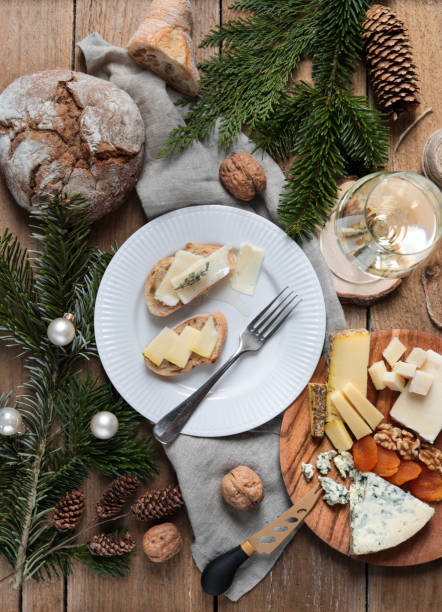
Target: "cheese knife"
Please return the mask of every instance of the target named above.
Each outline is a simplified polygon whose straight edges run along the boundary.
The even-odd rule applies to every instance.
[[[313,508],[321,494],[321,486],[318,484],[283,514],[237,546],[210,561],[202,573],[201,582],[203,590],[210,595],[218,595],[223,593],[231,586],[236,572],[240,565],[255,553],[267,554],[269,555],[285,541],[295,529],[301,525],[307,515]]]

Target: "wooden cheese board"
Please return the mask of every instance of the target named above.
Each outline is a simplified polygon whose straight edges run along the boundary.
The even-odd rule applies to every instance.
[[[403,566],[416,565],[432,561],[442,556],[442,502],[431,504],[436,512],[427,525],[413,537],[395,548],[364,556],[353,556],[349,554],[350,534],[349,505],[341,506],[330,506],[321,500],[306,518],[305,522],[316,535],[333,548],[346,555],[359,560],[377,565],[394,566]],[[327,437],[315,443],[310,434],[310,427],[307,388],[285,412],[281,428],[280,443],[280,465],[286,488],[293,503],[307,493],[312,484],[317,481],[317,469],[312,481],[307,483],[301,471],[301,462],[315,464],[317,455],[322,452],[331,450],[332,446]],[[430,334],[418,331],[391,329],[371,333],[370,354],[369,365],[382,359],[382,353],[393,336],[397,336],[407,348],[406,357],[413,347],[417,346],[426,350],[430,349],[442,353],[442,339]],[[390,409],[399,393],[388,390],[376,391],[369,378],[367,396],[386,417],[387,422]],[[327,355],[323,355],[311,380],[313,382],[326,382],[327,374]],[[332,461],[332,470],[327,475],[342,482]],[[442,450],[442,432],[434,444]],[[346,485],[350,482],[347,478]]]

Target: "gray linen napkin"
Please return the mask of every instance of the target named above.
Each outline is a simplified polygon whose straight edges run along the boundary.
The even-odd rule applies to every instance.
[[[279,462],[279,430],[282,417],[278,417],[257,430],[236,436],[215,439],[199,438],[182,435],[166,452],[176,471],[195,537],[192,552],[197,566],[202,570],[210,559],[238,544],[287,509],[290,504],[281,476]],[[216,132],[171,159],[157,160],[156,155],[171,129],[183,121],[184,109],[173,104],[179,95],[154,74],[143,69],[130,58],[124,49],[109,45],[95,32],[79,43],[89,73],[111,81],[129,93],[138,105],[145,124],[145,163],[136,189],[148,219],[177,208],[201,204],[221,204],[238,206],[237,202],[222,186],[218,178],[219,165],[228,154],[241,151],[252,152],[254,144],[242,133],[228,153],[218,149]],[[224,502],[220,493],[220,480],[227,471],[240,464],[248,465],[261,476],[265,489],[265,499],[257,508],[247,512],[236,511]],[[345,327],[345,320],[326,264],[314,239],[301,245],[314,268],[322,286],[327,312],[327,335],[335,329]],[[233,585],[226,594],[232,601],[236,601],[258,583],[272,567],[281,553],[282,548],[271,555],[255,555],[239,569]],[[266,153],[254,153],[266,171],[267,187],[262,196],[253,203],[253,210],[275,221],[279,195],[285,178],[279,167]]]

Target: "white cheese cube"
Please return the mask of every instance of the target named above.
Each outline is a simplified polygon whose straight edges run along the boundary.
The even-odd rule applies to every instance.
[[[425,369],[433,373],[442,377],[442,355],[430,349],[426,352],[427,354],[426,365]]]
[[[384,361],[379,361],[374,363],[368,370],[370,376],[374,386],[377,390],[381,390],[385,389],[385,385],[383,381],[383,377],[387,370]]]
[[[393,367],[393,371],[399,375],[405,378],[413,378],[416,372],[416,365],[412,363],[402,362],[404,361],[397,361]]]
[[[171,349],[175,342],[179,337],[177,333],[166,326],[151,342],[143,352],[143,355],[152,361],[155,365],[159,366],[170,349]]]
[[[406,350],[406,348],[400,341],[397,337],[393,337],[389,344],[383,352],[383,355],[385,359],[391,367],[397,362]]]
[[[434,376],[432,374],[419,370],[418,370],[413,378],[410,383],[409,390],[412,393],[416,393],[420,395],[426,396],[434,380]]]
[[[427,351],[417,347],[412,349],[412,350],[406,359],[407,363],[415,364],[417,368],[422,367],[425,362],[427,358]]]
[[[386,372],[383,377],[383,381],[386,387],[394,391],[402,391],[405,386],[405,380],[399,375],[395,372]]]
[[[231,277],[231,287],[236,290],[247,295],[253,295],[264,255],[264,250],[250,244],[244,243],[240,247],[236,264]]]

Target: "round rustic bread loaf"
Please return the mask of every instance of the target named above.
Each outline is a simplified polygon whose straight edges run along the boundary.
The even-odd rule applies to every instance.
[[[114,210],[120,205],[134,185],[141,170],[144,146],[144,125],[137,106],[128,94],[112,83],[78,72],[58,69],[44,71],[18,78],[6,88],[0,96],[0,166],[5,176],[8,187],[18,203],[28,210],[55,191],[71,195],[79,193],[90,202],[90,219],[93,221]]]

